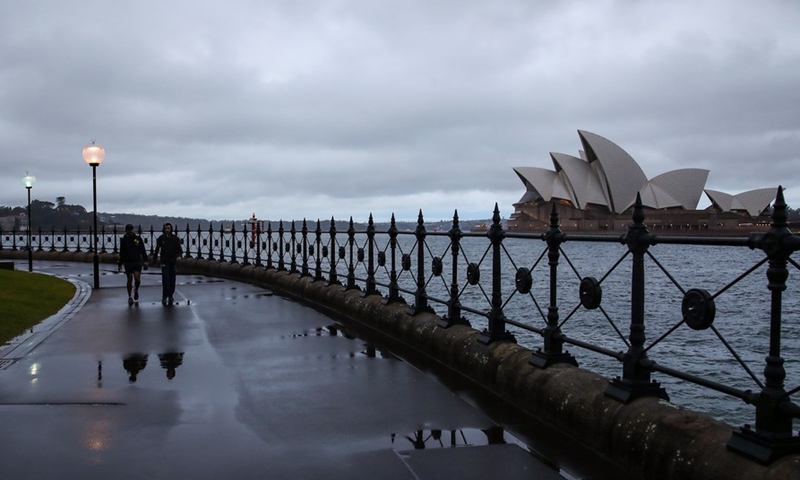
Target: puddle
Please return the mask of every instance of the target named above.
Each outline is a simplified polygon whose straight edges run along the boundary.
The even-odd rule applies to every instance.
[[[318,337],[325,336],[337,336],[337,328],[332,326],[325,327],[318,327],[309,329],[302,332],[284,336],[281,338],[295,338],[310,337],[314,336]]]
[[[470,428],[451,430],[432,429],[428,430],[419,430],[405,434],[391,434],[390,439],[393,448],[400,450],[414,450],[445,448],[479,446],[498,444],[516,444],[527,451],[527,445],[500,427],[494,427],[485,430]]]

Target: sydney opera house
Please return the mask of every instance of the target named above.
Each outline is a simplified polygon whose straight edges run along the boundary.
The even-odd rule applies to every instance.
[[[649,179],[634,159],[616,144],[596,134],[579,130],[578,133],[582,147],[578,157],[561,153],[550,153],[554,169],[531,167],[517,167],[513,169],[527,189],[520,200],[514,204],[515,211],[508,220],[508,230],[539,231],[548,229],[554,204],[558,213],[562,230],[592,231],[597,230],[624,230],[631,222],[631,213],[638,194],[645,209],[647,227],[652,231],[728,231],[749,230],[769,222],[768,212],[777,192],[777,186],[747,191],[734,195],[704,188],[710,171],[704,169],[690,168],[668,171]],[[712,205],[702,210],[696,209],[704,192]]]

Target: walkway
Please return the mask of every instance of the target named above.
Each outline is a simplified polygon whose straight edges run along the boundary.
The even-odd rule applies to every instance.
[[[67,278],[78,286],[79,293],[62,311],[13,344],[0,348],[0,469],[8,479],[256,479],[527,479],[556,480],[565,478],[543,464],[481,412],[420,371],[388,355],[372,355],[362,341],[344,336],[328,317],[251,285],[199,276],[180,276],[175,306],[165,307],[160,304],[160,277],[152,270],[145,272],[139,305],[128,307],[123,276],[102,265],[101,290],[91,291],[91,264],[36,261],[35,269]],[[27,262],[17,262],[16,269],[27,269]]]

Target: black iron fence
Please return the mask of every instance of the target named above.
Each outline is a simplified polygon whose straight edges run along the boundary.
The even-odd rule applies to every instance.
[[[800,370],[795,367],[800,353],[800,291],[796,284],[786,292],[790,273],[800,269],[792,254],[800,248],[800,238],[788,229],[783,192],[779,188],[769,230],[744,237],[684,236],[656,236],[647,230],[642,202],[637,201],[628,230],[622,236],[565,234],[554,207],[548,232],[536,235],[505,231],[496,205],[492,223],[486,232],[461,231],[457,211],[448,232],[427,231],[421,211],[414,231],[399,231],[393,217],[388,229],[378,232],[371,216],[365,228],[356,229],[352,217],[346,230],[337,229],[336,220],[284,222],[262,228],[177,229],[186,257],[287,271],[369,295],[381,295],[386,303],[408,303],[409,313],[436,312],[442,329],[459,323],[479,327],[481,342],[516,341],[523,337],[533,351],[530,363],[544,369],[559,363],[594,367],[591,357],[609,358],[616,367],[604,372],[610,379],[605,395],[625,404],[645,395],[669,399],[666,387],[651,377],[660,373],[678,391],[684,383],[715,391],[754,407],[749,416],[755,419],[734,432],[728,448],[765,463],[788,452],[800,452],[800,438],[793,433],[793,421],[800,416],[800,407],[792,401],[800,386],[786,385],[787,379],[800,385]],[[36,251],[91,251],[93,231],[38,231],[32,236],[30,248]],[[27,232],[0,231],[0,249],[22,250],[28,248]],[[98,231],[98,253],[117,254],[121,231]],[[160,231],[138,229],[151,253]],[[690,282],[715,289],[685,287],[675,269],[678,265]],[[583,245],[584,256],[576,260],[567,245]],[[701,270],[697,265],[710,263],[716,282],[703,280],[710,269]],[[674,246],[667,260],[656,255],[663,246]],[[653,294],[653,278],[659,276],[666,285]],[[734,308],[718,309],[719,302],[732,297]],[[593,276],[580,273],[583,263],[590,263]],[[694,248],[695,258],[683,257],[681,251]],[[667,304],[661,310],[648,310],[647,304]],[[565,346],[579,348],[582,355],[574,356]],[[753,313],[742,312],[741,304],[754,308]],[[720,253],[750,251],[751,255]],[[702,249],[713,249],[715,255],[707,255]],[[596,257],[603,257],[605,265],[599,266]],[[649,338],[646,328],[659,334]],[[795,354],[788,358],[782,348]]]

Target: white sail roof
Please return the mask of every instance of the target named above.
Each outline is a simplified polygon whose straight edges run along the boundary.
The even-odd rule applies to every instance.
[[[586,209],[589,205],[605,207],[612,213],[622,213],[631,207],[639,194],[644,206],[655,209],[678,208],[689,210],[696,209],[705,186],[709,173],[706,169],[690,168],[668,171],[648,180],[642,169],[631,156],[616,144],[594,133],[578,130],[582,148],[579,152],[580,157],[554,152],[550,154],[555,171],[537,167],[515,167],[514,170],[527,187],[525,201],[540,201],[562,200],[570,202],[576,209]],[[704,190],[712,202],[723,211],[746,211],[753,216],[759,215],[775,199],[776,188],[764,188],[732,195],[712,190]]]
[[[659,187],[670,194],[678,203],[678,206],[688,210],[692,210],[696,209],[702,194],[710,170],[693,168],[686,168],[665,172],[651,179],[648,183]]]
[[[542,200],[547,201],[551,200],[553,192],[553,185],[557,178],[556,172],[538,167],[514,167],[513,169],[525,184],[529,190],[537,193]]]
[[[599,164],[598,174],[602,176],[601,180],[607,187],[610,210],[615,213],[622,213],[635,201],[637,192],[647,183],[647,178],[640,167],[627,152],[612,142],[598,135],[578,129],[579,136],[590,164],[595,163]]]
[[[567,186],[571,194],[573,204],[580,209],[585,209],[588,204],[593,204],[607,206],[608,201],[605,195],[598,177],[594,173],[590,165],[586,160],[569,155],[551,152],[551,157],[557,172],[563,172]]]
[[[734,195],[714,190],[706,189],[705,192],[713,204],[722,211],[747,211],[750,216],[759,216],[775,199],[777,192],[777,188],[762,188],[747,191]]]

